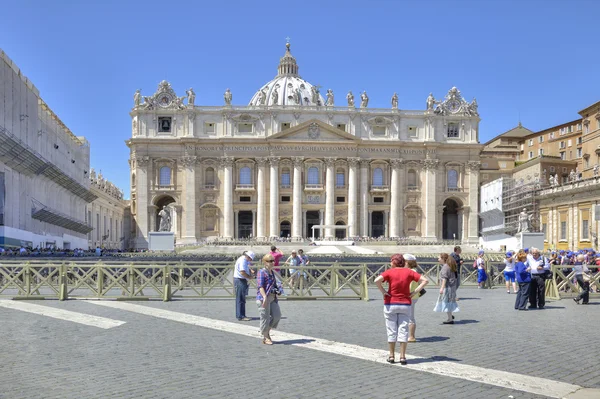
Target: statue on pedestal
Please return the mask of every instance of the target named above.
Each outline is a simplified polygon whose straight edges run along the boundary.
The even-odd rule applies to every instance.
[[[569,178],[570,182],[575,182],[577,179],[577,174],[573,168],[569,174]]]
[[[354,94],[353,96],[352,91],[349,91],[346,98],[347,98],[348,106],[349,107],[353,107],[355,106],[354,99]]]
[[[188,97],[188,105],[192,105],[193,107],[195,100],[195,96],[196,96],[194,91],[193,88],[190,88],[190,89],[186,91],[186,93]]]
[[[224,100],[226,104],[227,105],[231,105],[232,99],[232,94],[229,88],[227,88],[224,94]]]
[[[530,232],[531,228],[531,220],[533,215],[529,215],[524,207],[522,211],[519,215],[518,222],[519,223],[517,233],[521,233]]]
[[[392,110],[393,109],[398,109],[398,97],[397,93],[394,93],[391,99]]]
[[[426,101],[426,106],[427,111],[432,111],[434,108],[435,103],[435,99],[432,94],[433,93],[430,93]]]
[[[171,230],[171,220],[170,213],[166,206],[163,206],[162,210],[157,214],[160,218],[159,231],[162,232],[167,232]]]
[[[326,106],[334,106],[334,94],[332,89],[328,89],[327,92],[326,96],[327,98],[326,102]]]
[[[366,92],[367,91],[363,91],[363,92],[360,97],[361,97],[361,103],[360,108],[367,108],[369,100],[369,98]]]
[[[139,89],[135,91],[134,98],[134,108],[136,108],[140,106],[141,102],[141,90]]]

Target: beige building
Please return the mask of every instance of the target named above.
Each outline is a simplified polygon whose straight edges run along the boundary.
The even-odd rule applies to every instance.
[[[91,191],[88,177],[90,149],[85,138],[76,136],[71,131],[41,98],[37,89],[6,54],[0,50],[0,247],[30,246],[35,247],[51,247],[68,249],[87,248],[86,234],[91,230],[85,219],[86,205],[98,197]]]
[[[98,176],[92,167],[90,174],[90,184],[91,190],[97,197],[94,201],[86,206],[86,221],[93,230],[88,233],[88,244],[90,248],[126,249],[129,245],[129,233],[127,215],[129,203],[123,199],[123,192],[112,183],[106,180],[100,172]]]
[[[324,225],[323,239],[364,236],[419,237],[432,240],[453,238],[474,243],[478,240],[478,195],[481,146],[478,142],[479,119],[476,100],[468,104],[455,87],[439,102],[430,93],[424,110],[410,111],[401,109],[395,92],[387,109],[369,108],[367,92],[357,95],[356,103],[352,91],[345,94],[340,107],[330,89],[323,98],[318,88],[299,76],[297,64],[288,45],[275,78],[258,89],[247,106],[233,105],[231,90],[226,89],[223,106],[195,106],[196,93],[190,88],[186,97],[178,97],[168,82],[162,81],[154,95],[144,97],[136,91],[132,112],[132,137],[126,143],[130,147],[132,235],[138,248],[147,248],[148,233],[159,228],[158,211],[166,207],[171,217],[171,226],[178,243],[192,243],[211,238],[233,239],[251,236],[261,240],[283,236],[298,240],[320,234],[313,226]]]

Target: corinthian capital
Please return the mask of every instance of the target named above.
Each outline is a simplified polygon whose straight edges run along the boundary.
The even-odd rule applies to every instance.
[[[423,167],[426,171],[427,170],[435,171],[439,163],[439,160],[435,159],[424,159],[426,160],[422,160]]]
[[[361,168],[368,168],[370,165],[371,160],[367,159],[362,159],[361,158],[360,163]]]
[[[255,158],[257,165],[257,166],[262,167],[266,166],[268,159],[265,157],[257,157]]]
[[[470,170],[473,171],[479,171],[481,167],[481,162],[477,161],[468,161],[467,165]]]
[[[233,157],[226,157],[226,156],[220,158],[220,166],[223,167],[230,167],[233,165],[234,159]]]
[[[193,169],[195,166],[197,161],[197,157],[195,156],[184,156],[180,158],[180,164],[186,168]]]
[[[398,169],[403,166],[404,162],[404,160],[400,158],[396,159],[392,159],[391,158],[390,163],[393,169]]]
[[[356,157],[349,157],[348,156],[347,161],[350,167],[354,167],[358,166],[359,161],[360,163],[360,158]]]
[[[304,157],[291,157],[292,161],[295,167],[299,167],[303,166],[304,161]]]
[[[150,157],[148,156],[140,156],[142,157],[138,157],[134,158],[137,166],[141,168],[145,168],[149,165],[150,161]]]
[[[269,162],[271,166],[276,167],[279,165],[280,161],[280,157],[272,156],[268,158]]]
[[[332,157],[327,157],[323,159],[326,166],[327,167],[334,167],[335,165],[336,158]]]

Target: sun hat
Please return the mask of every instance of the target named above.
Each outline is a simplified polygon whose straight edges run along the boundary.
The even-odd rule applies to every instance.
[[[506,253],[506,257],[512,257],[514,255],[512,251],[509,251]]]
[[[246,250],[245,255],[249,257],[250,257],[253,261],[255,257],[255,253],[252,251],[247,251]]]
[[[410,261],[408,260],[412,260],[416,261],[417,260],[415,256],[411,254],[404,254],[403,256],[405,260]]]
[[[478,254],[481,255],[482,255],[486,252],[483,250],[479,250]]]

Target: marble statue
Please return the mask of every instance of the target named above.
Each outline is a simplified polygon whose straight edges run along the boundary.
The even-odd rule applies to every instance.
[[[327,91],[326,98],[327,96],[326,105],[329,106],[334,106],[334,94],[332,89],[328,89]]]
[[[194,91],[193,88],[190,88],[190,89],[186,91],[186,93],[188,97],[188,105],[194,105],[195,99],[196,96]]]
[[[312,86],[311,89],[311,102],[315,105],[320,105],[319,102],[320,102],[319,97],[319,89],[314,86]]]
[[[296,88],[294,91],[293,96],[294,102],[298,105],[302,104],[301,103],[301,92],[299,88]]]
[[[398,97],[397,93],[394,93],[391,99],[392,110],[393,109],[398,109]]]
[[[139,89],[135,91],[134,98],[134,107],[136,108],[140,106],[141,102],[141,90]]]
[[[597,164],[596,164],[593,169],[593,173],[594,177],[598,177],[600,170],[600,166]]]
[[[569,178],[570,182],[575,182],[577,179],[577,174],[573,168],[569,174]]]
[[[160,211],[158,215],[160,218],[159,231],[165,231],[167,232],[171,230],[171,220],[170,213],[166,206],[163,206],[162,210]]]
[[[266,92],[266,88],[264,88],[260,90],[259,95],[259,104],[261,105],[265,105],[266,103],[267,96]]]
[[[272,97],[272,105],[278,105],[278,98],[279,96],[278,89],[276,86],[273,91],[271,95]]]
[[[367,108],[369,100],[369,98],[366,92],[367,91],[363,91],[363,92],[360,97],[361,99],[361,103],[360,108]]]
[[[472,102],[468,106],[468,110],[470,115],[474,116],[478,115],[478,104],[476,98],[474,98]]]
[[[96,172],[94,168],[91,168],[90,174],[90,178],[91,180],[95,180],[96,178]]]
[[[533,215],[529,215],[524,207],[522,211],[519,215],[518,222],[519,224],[517,233],[521,233],[530,232],[531,226],[531,220]]]
[[[435,103],[435,99],[432,94],[433,93],[430,93],[427,99],[426,104],[427,108],[425,108],[429,111],[432,111],[434,108]]]
[[[224,94],[224,100],[226,105],[231,105],[232,99],[232,94],[229,88],[227,88]]]
[[[349,91],[346,97],[347,98],[348,106],[350,107],[354,107],[355,105],[354,100],[354,96],[351,91]]]

